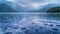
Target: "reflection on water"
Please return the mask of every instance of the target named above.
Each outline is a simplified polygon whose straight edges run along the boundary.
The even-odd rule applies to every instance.
[[[55,34],[59,34],[60,32],[60,23],[59,19],[56,19],[59,18],[56,14],[56,17],[58,18],[54,18],[54,16],[46,14],[0,14],[0,30],[1,34],[52,34],[50,33]]]

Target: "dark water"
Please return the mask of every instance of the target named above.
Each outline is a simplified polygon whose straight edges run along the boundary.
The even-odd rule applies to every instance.
[[[53,15],[41,14],[0,14],[0,34],[60,34],[60,20],[58,19],[56,19],[60,17],[55,18],[55,17],[51,16]]]

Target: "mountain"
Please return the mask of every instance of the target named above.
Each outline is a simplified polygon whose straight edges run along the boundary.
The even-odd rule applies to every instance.
[[[11,7],[8,5],[4,3],[1,3],[0,6],[0,12],[16,12],[16,10],[15,10]]]
[[[49,4],[42,7],[42,8],[37,11],[38,12],[45,12],[49,9],[55,7],[60,6],[59,4]]]
[[[44,6],[38,10],[34,10],[28,11],[31,10],[27,7],[23,7],[16,3],[11,2],[7,1],[4,3],[0,3],[0,12],[45,12],[49,9],[53,7],[60,6],[59,4],[48,4]]]
[[[17,4],[12,2],[7,1],[4,3],[0,3],[0,12],[22,12],[26,9],[25,8],[20,6],[20,5]]]
[[[23,7],[21,4],[12,2],[6,2],[7,5],[11,6],[11,7],[19,12],[26,12],[30,10],[28,7]]]
[[[32,10],[28,12],[35,12],[46,13],[48,9],[55,7],[60,6],[60,4],[48,4],[44,6],[43,5],[40,9],[36,10]]]

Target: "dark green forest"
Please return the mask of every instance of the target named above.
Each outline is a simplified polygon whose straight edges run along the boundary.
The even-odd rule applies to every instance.
[[[60,7],[53,7],[49,9],[48,8],[47,13],[60,13]]]
[[[60,7],[59,6],[57,7],[53,7],[47,10],[47,13],[52,13],[47,15],[50,17],[53,17],[55,19],[59,19],[60,21]],[[52,14],[53,13],[55,14]]]

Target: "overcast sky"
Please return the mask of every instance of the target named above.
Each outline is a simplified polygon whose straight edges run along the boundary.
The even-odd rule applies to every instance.
[[[11,2],[16,2],[16,3],[24,5],[28,5],[37,3],[41,5],[44,4],[55,3],[60,3],[60,0],[7,0]]]
[[[27,5],[35,3],[39,3],[40,5],[48,3],[60,3],[60,0],[7,0],[5,1],[15,2],[19,4],[26,5]],[[1,1],[2,0],[0,0],[0,1]],[[4,1],[5,0],[3,0],[3,1]]]
[[[8,1],[13,2],[21,6],[22,7],[26,7],[30,8],[37,9],[43,6],[51,3],[54,4],[60,4],[60,0],[5,0]]]

